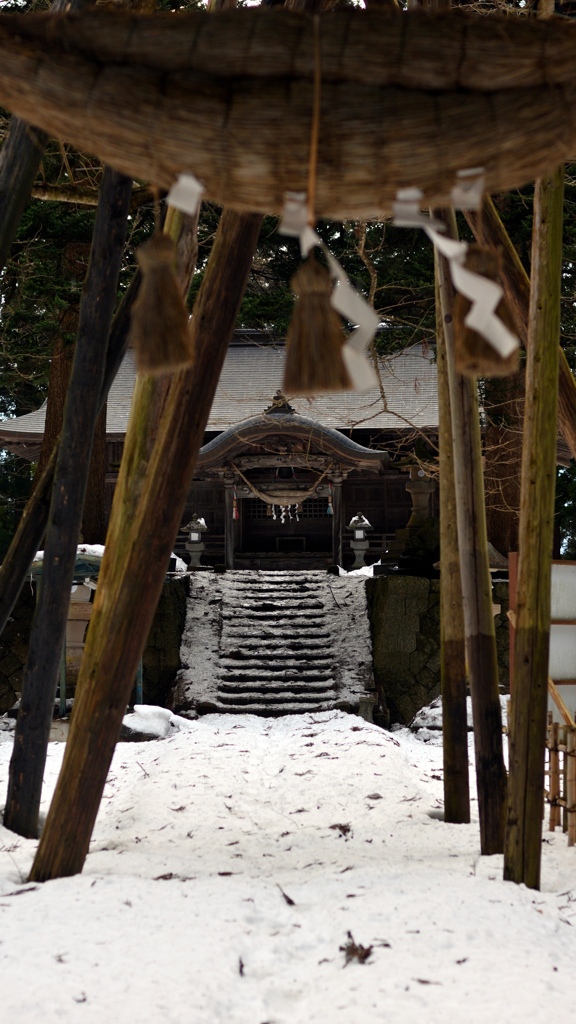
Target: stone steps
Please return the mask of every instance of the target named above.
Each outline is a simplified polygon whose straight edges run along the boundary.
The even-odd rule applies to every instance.
[[[329,710],[335,706],[337,692],[333,672],[331,635],[322,597],[327,578],[320,571],[315,578],[308,573],[277,573],[232,571],[222,581],[222,629],[219,649],[217,707],[230,712],[256,713],[263,715],[297,713],[304,710]]]
[[[316,699],[319,695],[327,697],[335,695],[335,684],[333,679],[326,680],[318,683],[311,681],[290,681],[267,678],[259,680],[257,686],[254,680],[245,682],[230,682],[221,680],[218,687],[220,695],[243,695],[258,692],[261,696],[276,698],[288,694],[293,700],[297,694],[303,700],[305,696]]]
[[[201,713],[254,714],[263,717],[273,717],[310,712],[330,711],[335,709],[334,699],[323,701],[317,701],[313,706],[305,703],[296,701],[292,703],[279,705],[265,705],[259,700],[254,703],[228,705],[215,701],[207,705],[200,705],[199,709]]]

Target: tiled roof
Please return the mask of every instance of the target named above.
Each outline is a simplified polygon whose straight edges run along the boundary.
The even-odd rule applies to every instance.
[[[388,408],[385,413],[380,391],[328,393],[309,398],[290,398],[290,403],[297,413],[315,420],[323,425],[339,429],[366,428],[389,429],[436,426],[438,421],[436,371],[432,351],[425,355],[420,344],[381,362],[380,371]],[[208,424],[208,430],[223,430],[235,423],[261,413],[281,386],[285,355],[284,347],[258,347],[254,345],[233,345],[230,349],[224,367]]]
[[[290,398],[295,411],[324,425],[338,429],[368,428],[373,429],[400,429],[436,427],[438,422],[436,372],[432,349],[424,353],[422,345],[416,345],[399,354],[381,361],[380,367],[382,382],[388,409],[384,411],[380,391],[331,393],[309,398]],[[241,421],[264,412],[282,383],[285,350],[283,346],[261,346],[252,342],[232,343],[227,356],[207,426],[208,431],[221,431]],[[128,351],[110,391],[107,406],[107,435],[110,440],[121,440],[126,431],[135,377],[133,353]],[[43,434],[46,410],[45,404],[37,411],[0,423],[0,440],[25,441],[39,441]]]
[[[109,440],[123,440],[126,430],[135,381],[135,370],[133,353],[129,350],[123,360],[109,393],[107,407],[107,434]],[[46,412],[46,401],[39,409],[31,413],[0,423],[0,440],[5,439],[27,441],[39,441],[43,436]]]

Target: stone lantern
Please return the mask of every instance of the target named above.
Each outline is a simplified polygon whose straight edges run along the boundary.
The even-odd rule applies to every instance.
[[[429,513],[429,503],[430,495],[435,491],[435,484],[433,480],[426,476],[425,470],[413,465],[410,469],[410,479],[406,486],[406,490],[410,493],[412,500],[412,512],[406,528],[412,535],[427,524]]]
[[[353,531],[354,536],[350,543],[351,548],[355,554],[355,560],[352,569],[360,568],[365,565],[365,555],[369,547],[369,541],[366,533],[374,528],[363,514],[359,513],[353,517],[348,525],[348,529]]]
[[[194,513],[191,520],[181,531],[188,534],[188,539],[185,544],[185,548],[191,555],[190,568],[195,568],[200,566],[200,560],[205,549],[205,545],[203,541],[203,533],[207,532],[208,528],[206,525],[205,520]]]

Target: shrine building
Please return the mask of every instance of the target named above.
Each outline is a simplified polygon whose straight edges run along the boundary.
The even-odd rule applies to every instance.
[[[194,514],[204,520],[202,565],[226,564],[230,568],[294,569],[321,568],[333,563],[349,566],[352,561],[350,520],[360,512],[370,523],[368,562],[374,562],[397,543],[396,531],[404,531],[409,521],[438,515],[437,490],[433,480],[414,462],[412,454],[416,450],[424,466],[436,464],[438,422],[436,371],[433,350],[420,343],[380,361],[381,387],[362,393],[350,391],[287,400],[280,394],[285,352],[283,342],[259,331],[237,330],[226,358],[182,520],[184,528]],[[123,448],[135,378],[133,354],[129,349],[110,391],[107,406],[107,501],[109,514]],[[39,410],[0,424],[0,444],[16,455],[35,462],[40,452],[46,412],[46,402]],[[185,554],[186,533],[180,533],[175,553]]]

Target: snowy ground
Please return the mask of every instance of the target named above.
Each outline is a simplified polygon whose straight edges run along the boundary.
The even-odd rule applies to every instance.
[[[544,833],[543,893],[501,882],[501,857],[479,858],[477,825],[455,827],[439,820],[442,794],[440,746],[422,743],[406,729],[390,734],[353,716],[330,712],[274,720],[214,715],[192,723],[190,729],[160,741],[119,744],[83,875],[33,887],[24,883],[36,845],[0,828],[0,961],[2,1020],[8,1023],[149,1024],[441,1024],[448,1022],[522,1024],[569,1018],[576,947],[576,854],[562,834]],[[44,798],[49,799],[61,759],[63,744],[51,743]],[[357,944],[374,948],[366,962],[345,961],[344,947],[349,931]],[[12,742],[0,733],[0,783],[4,789]]]

